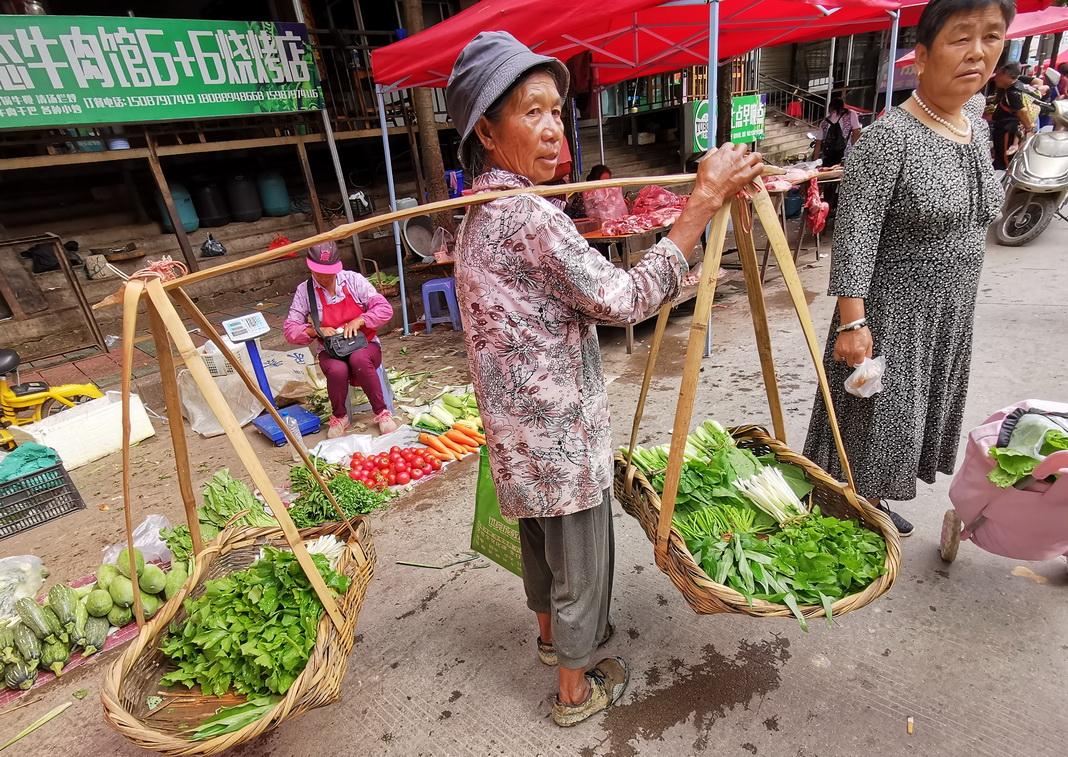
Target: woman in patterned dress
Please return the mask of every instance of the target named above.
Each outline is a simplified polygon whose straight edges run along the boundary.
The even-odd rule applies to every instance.
[[[916,497],[916,479],[932,483],[938,471],[949,475],[954,469],[968,384],[975,302],[984,255],[987,226],[996,218],[1003,196],[991,165],[988,128],[981,118],[982,99],[975,94],[986,84],[1000,55],[1016,8],[1011,0],[933,0],[925,8],[917,30],[916,64],[919,84],[912,97],[868,128],[854,148],[843,180],[828,294],[838,298],[824,359],[838,417],[859,493],[892,517],[902,536],[912,532],[909,521],[888,509],[885,500],[910,500]],[[805,448],[806,456],[838,477],[843,477],[822,399],[817,396]],[[882,392],[866,399],[847,394],[842,384],[855,366],[874,354],[887,359]]]
[[[486,433],[492,473],[503,516],[520,519],[524,589],[539,626],[538,655],[545,664],[558,666],[559,689],[551,715],[559,726],[575,725],[618,700],[630,675],[621,658],[604,658],[588,671],[594,652],[612,633],[608,620],[613,562],[611,515],[612,440],[607,397],[595,324],[640,321],[676,296],[695,246],[712,214],[761,173],[760,157],[730,144],[714,152],[701,163],[688,205],[669,233],[628,272],[616,267],[589,246],[565,213],[540,197],[524,193],[471,208],[457,235],[455,275],[474,387]],[[475,176],[475,191],[523,188],[552,180],[564,138],[560,112],[568,84],[568,71],[558,60],[535,54],[506,32],[483,32],[467,45],[456,61],[446,94],[450,115],[461,134],[460,160]]]

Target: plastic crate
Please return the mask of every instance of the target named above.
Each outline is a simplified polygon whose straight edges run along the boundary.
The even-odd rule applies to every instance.
[[[62,464],[55,465],[0,484],[0,540],[9,537],[72,512],[84,509],[85,504]]]

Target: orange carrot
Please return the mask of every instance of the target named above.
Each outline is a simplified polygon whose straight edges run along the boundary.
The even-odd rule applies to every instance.
[[[438,453],[447,456],[450,460],[455,459],[461,459],[442,443],[441,439],[422,432],[419,436],[419,441]]]
[[[454,428],[445,433],[445,437],[459,445],[464,446],[477,448],[481,446],[478,441],[471,437],[460,429]]]
[[[444,435],[437,438],[437,440],[447,449],[454,454],[460,456],[457,458],[465,456],[468,452],[466,448],[461,446]]]

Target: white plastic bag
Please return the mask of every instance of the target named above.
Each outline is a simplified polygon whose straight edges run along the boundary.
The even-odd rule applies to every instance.
[[[868,398],[882,391],[882,380],[885,370],[885,356],[881,355],[873,359],[867,357],[844,382],[845,389],[851,395],[863,398]]]
[[[133,536],[134,547],[141,552],[145,562],[157,561],[167,563],[171,561],[173,555],[160,537],[160,529],[169,528],[170,524],[166,517],[158,514],[151,514],[134,529]],[[113,545],[103,550],[102,563],[115,563],[122,549],[128,547],[125,539],[121,542]]]
[[[15,604],[19,598],[35,597],[43,584],[47,574],[41,559],[33,555],[20,555],[0,559],[0,624],[17,617],[15,610]]]

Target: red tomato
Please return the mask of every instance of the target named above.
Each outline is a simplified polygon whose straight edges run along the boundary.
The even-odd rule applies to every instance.
[[[387,476],[387,481],[390,486],[396,485],[397,482],[396,477],[396,473],[390,472]]]
[[[411,466],[405,460],[399,460],[394,465],[394,470],[399,473],[400,472],[406,472],[410,470]]]
[[[349,475],[350,479],[357,481],[361,480],[361,476],[355,471],[350,471],[348,475]]]
[[[406,450],[401,453],[400,457],[407,462],[411,462],[413,458],[413,454],[410,450]]]
[[[411,480],[409,473],[404,471],[396,473],[396,485],[407,485]]]
[[[394,454],[399,453],[403,450],[398,446],[394,446],[389,449],[390,454]]]
[[[433,471],[438,471],[441,467],[441,463],[438,459],[433,459],[429,461]]]
[[[417,468],[413,468],[410,473],[410,478],[415,481],[420,480],[424,475],[423,469]]]

